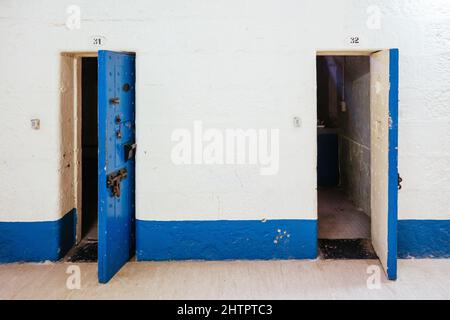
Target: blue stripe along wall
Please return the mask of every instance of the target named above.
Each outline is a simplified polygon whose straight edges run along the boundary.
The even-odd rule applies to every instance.
[[[48,260],[55,261],[64,256],[70,248],[74,245],[76,236],[76,209],[72,209],[69,213],[65,214],[61,219],[54,221],[28,222],[0,222],[0,263],[19,262],[36,262]]]
[[[317,220],[230,220],[208,221],[156,221],[136,220],[136,252],[137,260],[185,260],[189,259],[212,260],[245,259],[313,259],[317,257]]]
[[[317,257],[317,220],[271,220],[264,222],[255,220],[243,221],[156,221],[136,220],[136,252],[137,260],[184,260],[188,259],[211,260],[244,259],[313,259]],[[398,220],[398,243],[397,252],[399,258],[450,258],[450,220]],[[280,239],[278,235],[283,235],[285,230],[289,235]]]
[[[450,258],[450,220],[398,220],[398,258]]]
[[[172,260],[195,259],[213,260],[236,259],[314,259],[317,255],[317,220],[271,220],[264,222],[255,220],[245,221],[149,221],[136,220],[137,260]],[[74,209],[59,220],[43,222],[0,222],[0,263],[27,261],[34,262],[49,260],[56,261],[65,255],[75,242],[76,210]],[[450,258],[450,220],[398,220],[398,258]]]

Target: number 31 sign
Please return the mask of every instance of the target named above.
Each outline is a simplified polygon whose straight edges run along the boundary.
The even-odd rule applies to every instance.
[[[106,42],[106,38],[102,36],[96,35],[97,36],[92,36],[90,39],[90,45],[92,45],[98,47],[104,46]]]

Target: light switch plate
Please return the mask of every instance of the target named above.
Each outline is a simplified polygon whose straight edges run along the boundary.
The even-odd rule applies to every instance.
[[[31,119],[31,125],[32,129],[37,130],[41,129],[40,128],[40,119]]]

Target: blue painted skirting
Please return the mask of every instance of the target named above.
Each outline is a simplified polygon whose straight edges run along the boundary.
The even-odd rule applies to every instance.
[[[317,255],[317,220],[269,220],[265,222],[257,220],[217,221],[154,221],[136,220],[136,248],[138,260],[183,260],[188,259],[211,260],[242,259],[314,259]],[[75,243],[76,229],[76,210],[74,209],[59,220],[44,222],[0,222],[0,263],[17,262],[35,262],[47,260],[55,261],[63,257]],[[398,258],[450,258],[450,220],[398,220]]]
[[[269,220],[264,222],[257,220],[248,220],[190,221],[154,221],[136,220],[136,252],[137,260],[218,260],[241,259],[315,259],[317,255],[317,220]]]
[[[73,209],[59,220],[53,221],[31,222],[0,222],[0,263],[21,262],[36,262],[48,260],[55,261],[63,257],[74,244],[76,235],[76,209]]]
[[[398,220],[398,258],[450,258],[450,220]]]

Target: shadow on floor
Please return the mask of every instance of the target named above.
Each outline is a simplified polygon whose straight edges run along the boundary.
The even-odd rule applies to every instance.
[[[72,250],[66,259],[66,261],[71,262],[97,262],[98,256],[98,243],[95,239],[91,241],[83,241]]]
[[[374,250],[370,239],[319,239],[319,259],[378,259],[378,258]]]

